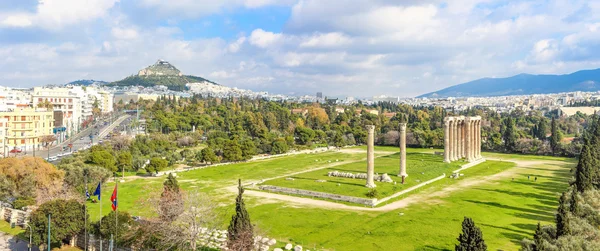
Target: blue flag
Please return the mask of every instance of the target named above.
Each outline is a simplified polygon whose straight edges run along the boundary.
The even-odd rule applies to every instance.
[[[101,200],[101,183],[99,183],[94,193],[93,194],[93,195],[97,195],[98,196],[98,200]]]

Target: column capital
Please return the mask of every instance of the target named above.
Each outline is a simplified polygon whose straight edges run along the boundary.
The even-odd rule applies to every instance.
[[[399,123],[399,130],[401,131],[405,131],[406,129],[407,123]]]

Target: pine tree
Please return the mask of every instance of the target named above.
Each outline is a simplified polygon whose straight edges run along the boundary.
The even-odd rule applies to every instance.
[[[563,193],[559,200],[559,206],[558,211],[556,215],[557,233],[557,238],[561,236],[569,235],[571,231],[570,230],[569,222],[570,220],[568,215],[569,207],[568,202],[568,198],[566,192],[563,192]]]
[[[575,183],[576,191],[581,192],[591,189],[593,186],[592,180],[594,167],[596,161],[593,160],[591,148],[588,144],[585,144],[580,155],[579,161],[575,171]]]
[[[551,131],[552,135],[551,136],[550,143],[553,154],[555,154],[557,153],[559,149],[558,148],[560,144],[560,142],[562,138],[561,132],[559,130],[557,122],[554,118],[552,118],[551,125]]]
[[[462,232],[458,238],[459,244],[455,246],[455,251],[483,251],[488,249],[483,239],[483,235],[481,231],[475,224],[471,218],[465,217],[464,216],[464,220],[462,224]]]
[[[227,245],[230,250],[241,251],[252,250],[253,246],[253,227],[251,224],[249,215],[245,207],[244,201],[242,196],[244,191],[240,178],[238,188],[238,195],[236,199],[236,213],[232,217],[230,224],[228,228],[228,241]]]

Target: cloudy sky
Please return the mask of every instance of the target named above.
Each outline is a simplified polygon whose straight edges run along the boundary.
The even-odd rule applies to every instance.
[[[186,74],[205,77],[227,86],[289,94],[303,94],[321,91],[330,96],[360,96],[385,95],[409,97],[482,77],[503,77],[521,73],[546,73],[559,74],[600,67],[600,1],[554,0],[527,1],[457,0],[448,1],[404,0],[115,0],[0,0],[0,85],[22,87],[50,84],[63,84],[76,79],[119,80],[161,59],[169,61]]]

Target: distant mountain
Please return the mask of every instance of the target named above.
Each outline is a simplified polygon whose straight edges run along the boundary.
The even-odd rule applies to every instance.
[[[93,84],[104,85],[108,84],[110,82],[95,80],[78,80],[70,82],[66,85],[77,85],[88,86]]]
[[[418,97],[457,97],[480,96],[494,96],[517,95],[542,94],[578,91],[600,91],[600,69],[593,70],[585,70],[563,75],[542,75],[520,74],[515,76],[504,78],[484,78],[453,86],[434,92],[424,94]]]
[[[179,70],[168,62],[163,60],[158,60],[155,64],[147,67],[139,71],[137,75],[133,75],[121,80],[110,83],[107,86],[134,86],[136,85],[148,87],[149,86],[162,85],[166,86],[171,90],[181,91],[186,90],[186,84],[191,83],[200,83],[205,82],[216,85],[217,84],[209,80],[200,77],[187,75],[183,75],[180,70]]]

